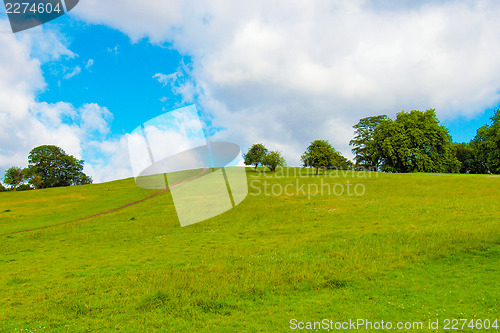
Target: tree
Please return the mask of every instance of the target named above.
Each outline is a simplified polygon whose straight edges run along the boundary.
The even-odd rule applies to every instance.
[[[473,149],[466,143],[454,143],[453,148],[455,152],[455,155],[458,161],[461,162],[460,173],[473,173],[475,162],[475,155]]]
[[[479,174],[489,173],[488,172],[487,164],[481,160],[480,155],[473,141],[469,144],[465,143],[457,143],[453,144],[453,146],[457,160],[461,162],[460,173]]]
[[[255,171],[260,163],[261,165],[265,156],[266,157],[268,150],[263,144],[259,143],[260,144],[255,144],[249,149],[248,153],[244,155],[244,161],[245,165],[255,165]]]
[[[8,169],[7,169],[4,175],[4,183],[12,187],[13,190],[15,191],[17,187],[25,181],[24,176],[23,170],[21,168],[17,167],[12,167]]]
[[[28,155],[29,167],[29,171],[31,183],[42,188],[46,188],[66,186],[77,185],[90,184],[93,180],[83,173],[83,161],[76,159],[73,155],[68,155],[59,147],[51,145],[45,145],[34,148]]]
[[[262,165],[263,165],[267,167],[273,172],[276,170],[277,166],[284,166],[286,163],[284,158],[279,151],[271,151],[265,155],[262,161]]]
[[[350,162],[338,152],[329,144],[327,140],[314,140],[308,147],[305,152],[301,157],[304,167],[312,167],[316,168],[316,175],[320,174],[319,173],[319,168],[327,168],[331,167],[344,168],[349,168]]]
[[[0,183],[0,192],[4,192],[8,190],[3,186],[4,185]]]
[[[477,173],[487,173],[500,174],[500,110],[499,108],[491,118],[491,125],[486,125],[478,129],[476,136],[470,143],[471,148],[474,153],[477,168],[479,172]]]
[[[374,137],[375,130],[383,123],[389,120],[388,115],[380,115],[378,116],[367,117],[360,120],[357,124],[352,127],[355,129],[355,135],[354,139],[350,141],[350,145],[354,147],[352,151],[355,155],[356,165],[364,167],[373,167],[378,168],[380,161],[380,156],[379,156]]]
[[[39,189],[43,188],[43,183],[44,183],[43,179],[41,175],[37,174],[31,169],[28,167],[23,170],[25,177],[28,181],[28,184],[34,188],[35,189]]]
[[[375,144],[382,163],[381,170],[391,172],[431,172],[454,173],[460,171],[460,164],[455,155],[452,145],[451,137],[443,126],[440,126],[434,108],[424,112],[416,110],[409,112],[403,111],[397,114],[397,119],[384,121],[375,129],[374,136]]]

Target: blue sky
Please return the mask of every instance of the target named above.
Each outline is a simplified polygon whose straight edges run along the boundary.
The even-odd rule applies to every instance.
[[[66,16],[57,21],[57,28],[61,30],[70,44],[69,48],[78,56],[60,61],[49,62],[42,66],[43,73],[47,83],[47,89],[38,96],[38,100],[53,103],[63,100],[78,106],[90,102],[105,106],[113,113],[114,117],[111,126],[111,132],[118,134],[129,133],[139,124],[164,112],[175,108],[182,104],[181,98],[172,93],[171,89],[160,84],[153,76],[158,73],[175,73],[182,61],[187,61],[178,52],[167,45],[163,46],[153,45],[145,40],[134,43],[127,36],[120,32],[101,25],[90,25],[72,20]],[[63,78],[66,74],[71,73],[77,67],[81,69],[80,73],[68,79]]]
[[[282,151],[290,165],[298,165],[301,154],[314,139],[327,139],[347,157],[352,157],[348,143],[353,134],[352,126],[362,117],[384,113],[392,117],[402,110],[435,108],[442,125],[448,128],[455,142],[470,142],[479,127],[489,123],[489,119],[500,105],[500,25],[492,14],[500,12],[500,6],[494,0],[477,4],[466,1],[410,2],[385,1],[368,5],[365,1],[348,1],[329,6],[322,2],[294,3],[286,6],[264,2],[215,4],[201,1],[134,2],[126,0],[116,9],[112,2],[88,1],[81,3],[69,14],[43,26],[14,35],[9,33],[5,14],[0,14],[0,85],[0,117],[5,118],[0,133],[0,172],[11,165],[25,166],[27,153],[38,144],[58,144],[70,153],[86,161],[86,170],[97,182],[132,176],[125,135],[146,121],[178,107],[195,104],[215,140],[236,142],[245,151],[252,143],[263,142],[269,149]]]

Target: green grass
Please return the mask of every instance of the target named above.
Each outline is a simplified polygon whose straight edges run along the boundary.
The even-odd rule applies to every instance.
[[[498,284],[500,253],[500,177],[459,175],[350,173],[337,177],[298,176],[296,168],[284,173],[248,173],[251,184],[249,197],[234,209],[204,222],[180,229],[171,196],[168,192],[120,211],[86,220],[23,233],[0,236],[0,331],[30,331],[73,332],[121,330],[132,332],[143,331],[267,332],[290,331],[290,320],[317,321],[327,318],[336,321],[362,318],[374,321],[422,321],[450,318],[498,319],[500,288]],[[120,206],[156,192],[136,188],[131,179],[111,183],[71,188],[14,193],[0,193],[0,234],[61,223]],[[295,192],[296,186],[321,184],[321,179],[329,183],[365,185],[366,193],[362,196],[309,195]],[[264,196],[264,181],[273,186],[292,184],[289,189],[294,195]]]
[[[40,228],[70,221],[109,210],[115,209],[153,194],[158,191],[142,189],[136,186],[133,179],[117,181],[101,184],[79,186],[74,188],[55,188],[35,191],[5,192],[0,193],[0,235],[23,230]]]

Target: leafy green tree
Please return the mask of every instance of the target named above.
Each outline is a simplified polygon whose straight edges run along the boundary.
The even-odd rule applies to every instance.
[[[15,191],[17,187],[23,183],[24,183],[25,179],[24,178],[24,174],[22,169],[18,167],[12,167],[8,169],[7,169],[4,175],[4,179],[3,182],[8,185],[11,186],[14,191]]]
[[[354,147],[352,151],[355,155],[356,165],[364,167],[374,167],[378,168],[380,161],[379,151],[377,149],[374,137],[375,130],[383,123],[389,120],[388,115],[380,115],[378,116],[367,117],[360,120],[357,124],[352,127],[355,129],[355,135],[354,139],[350,141],[350,145]]]
[[[475,155],[473,149],[466,143],[454,143],[453,146],[457,160],[461,162],[460,173],[475,173],[471,171],[474,169],[475,160]]]
[[[266,156],[268,152],[268,150],[263,144],[259,143],[260,144],[254,144],[244,156],[244,161],[245,165],[255,165],[255,170],[256,170],[259,164],[263,164],[263,160]]]
[[[460,163],[457,159],[453,150],[451,137],[443,126],[440,126],[434,108],[424,112],[416,110],[409,112],[404,111],[397,114],[397,119],[385,121],[378,126],[375,131],[374,136],[375,143],[382,163],[381,170],[391,172],[430,172],[455,173],[460,170]]]
[[[61,148],[51,145],[45,145],[34,148],[28,155],[29,167],[29,173],[32,178],[39,176],[36,180],[32,180],[32,184],[36,184],[41,188],[46,188],[66,186],[90,184],[93,180],[82,172],[83,168],[83,161],[77,159],[71,155],[67,155]]]
[[[267,167],[273,172],[275,171],[278,166],[283,166],[287,163],[286,162],[284,158],[279,151],[269,151],[264,157],[261,164]]]
[[[35,189],[39,189],[43,188],[43,183],[44,183],[43,179],[41,175],[34,172],[33,169],[28,167],[23,170],[25,177],[28,180],[28,184],[31,186]]]
[[[320,174],[319,173],[319,169],[322,168],[324,169],[332,167],[343,168],[348,168],[351,163],[331,146],[327,140],[314,140],[308,147],[304,153],[301,157],[304,167],[312,167],[316,168],[316,175]]]
[[[491,125],[486,125],[478,129],[476,136],[471,142],[470,145],[475,155],[477,169],[478,173],[485,173],[500,174],[500,108],[495,113],[495,115],[491,117]]]
[[[488,173],[488,168],[486,163],[482,160],[480,156],[483,155],[478,153],[476,143],[472,142],[468,144],[464,143],[459,143],[453,144],[453,149],[454,147],[456,157],[461,163],[460,173],[481,174]]]
[[[4,192],[8,190],[3,186],[4,185],[0,183],[0,192]]]

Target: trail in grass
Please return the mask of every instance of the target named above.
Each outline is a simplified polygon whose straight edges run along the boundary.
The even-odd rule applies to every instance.
[[[131,206],[138,204],[147,200],[155,197],[189,181],[197,178],[201,176],[206,173],[210,169],[203,169],[202,171],[193,177],[187,178],[175,184],[167,186],[167,188],[140,200],[132,202],[114,209],[109,210],[98,213],[73,220],[69,221],[41,227],[31,229],[23,230],[16,231],[3,234],[0,234],[0,237],[9,235],[13,234],[22,233],[45,229],[57,226],[73,223],[85,220],[104,215],[116,212],[124,209]]]

